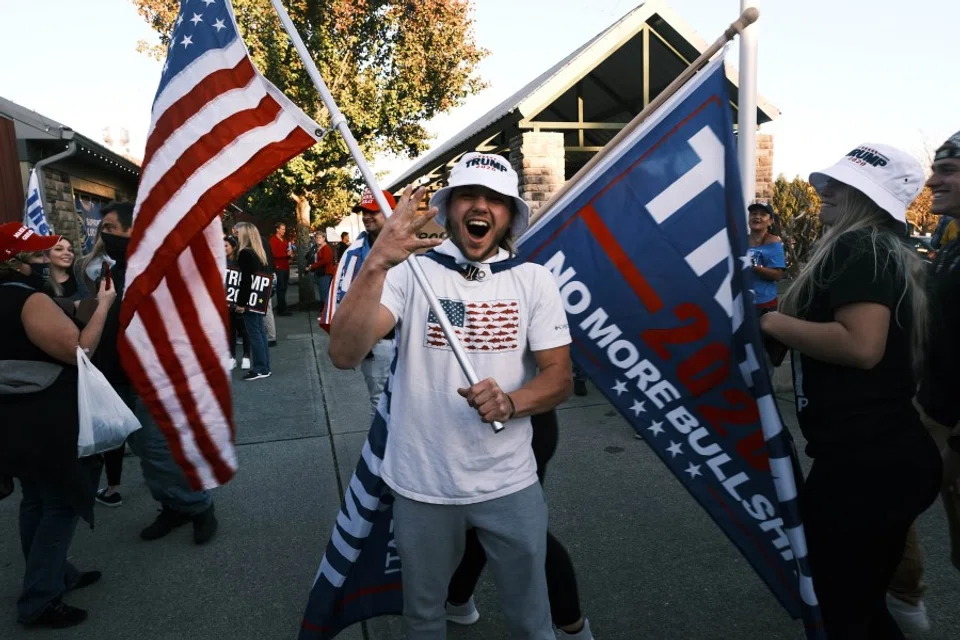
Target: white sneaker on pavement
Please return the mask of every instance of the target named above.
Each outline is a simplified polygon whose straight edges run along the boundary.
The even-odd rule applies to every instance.
[[[916,605],[912,605],[888,594],[886,596],[887,608],[904,634],[909,638],[918,638],[930,630],[931,626],[923,600]]]
[[[590,627],[588,618],[584,618],[583,628],[579,631],[573,634],[565,632],[561,629],[557,628],[556,633],[558,640],[595,640]]]
[[[243,357],[241,363],[241,369],[244,370],[249,370],[251,367],[250,359],[245,357]]]
[[[475,605],[474,599],[472,596],[467,602],[461,605],[454,605],[448,602],[445,603],[446,613],[447,620],[452,623],[466,626],[475,624],[479,620],[480,615]]]
[[[237,364],[236,360],[232,357],[229,361],[229,370],[233,370],[236,368]]]

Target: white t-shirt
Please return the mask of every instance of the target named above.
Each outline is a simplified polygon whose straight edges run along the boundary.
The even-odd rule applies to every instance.
[[[397,320],[398,365],[392,379],[387,445],[381,471],[384,482],[399,494],[412,500],[437,504],[469,504],[499,498],[537,483],[536,462],[531,448],[532,430],[529,417],[509,420],[501,433],[495,433],[456,390],[470,386],[438,324],[431,321],[430,308],[406,262],[388,271],[381,303]],[[467,281],[461,274],[426,257],[417,258],[456,331],[481,381],[491,376],[506,393],[522,387],[538,373],[533,352],[568,345],[571,341],[560,293],[552,274],[541,265],[525,263],[495,274],[479,263],[472,263],[486,273],[481,280]],[[449,239],[437,251],[469,264]],[[502,261],[510,256],[503,249],[487,263]]]

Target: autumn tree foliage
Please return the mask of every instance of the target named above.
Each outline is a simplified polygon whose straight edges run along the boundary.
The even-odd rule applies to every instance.
[[[820,199],[812,185],[798,176],[790,181],[781,173],[774,182],[773,195],[770,203],[778,217],[781,237],[783,241],[788,270],[791,277],[795,276],[809,257],[813,245],[820,236],[822,226],[819,219]]]
[[[475,43],[471,4],[466,0],[285,0],[284,4],[368,161],[384,152],[415,157],[425,151],[429,137],[423,123],[462,104],[466,98],[485,87],[477,72],[477,65],[487,52]],[[274,218],[292,218],[295,212],[300,231],[300,246],[305,246],[308,226],[325,227],[337,224],[359,196],[362,182],[343,140],[335,132],[265,180],[245,197],[244,208],[256,215]],[[286,35],[269,0],[232,0],[240,32],[258,69],[306,113],[325,128],[330,118],[300,59]],[[131,0],[140,14],[159,35],[159,44],[140,42],[137,49],[160,59],[164,58],[179,8],[179,0]],[[313,299],[312,291],[300,291]]]

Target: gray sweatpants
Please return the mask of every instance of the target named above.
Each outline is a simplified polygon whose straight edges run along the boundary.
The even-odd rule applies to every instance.
[[[441,505],[418,502],[397,495],[393,509],[395,538],[403,572],[404,629],[408,640],[446,640],[445,603],[449,582],[463,555],[467,528],[475,527],[487,557],[489,568],[497,589],[501,607],[511,629],[512,638],[519,640],[556,640],[551,621],[545,570],[547,508],[541,486],[537,482],[524,490],[493,500],[467,505]]]

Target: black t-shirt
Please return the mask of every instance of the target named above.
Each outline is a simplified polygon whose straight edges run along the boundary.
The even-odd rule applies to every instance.
[[[794,376],[799,424],[808,442],[808,454],[812,457],[870,443],[882,442],[918,425],[919,417],[911,402],[916,389],[910,354],[910,330],[912,323],[909,297],[903,297],[904,279],[896,274],[896,263],[882,246],[874,247],[869,231],[855,231],[840,235],[822,270],[823,286],[815,289],[809,305],[800,315],[805,320],[816,322],[833,322],[835,310],[845,305],[866,302],[884,305],[892,311],[884,356],[874,368],[866,370],[827,363],[805,355],[794,357]]]
[[[929,416],[941,424],[952,427],[960,421],[960,400],[955,396],[957,385],[960,380],[960,240],[954,240],[939,252],[929,272],[928,289],[930,304],[930,330],[925,356],[923,377],[918,393],[918,401]]]
[[[0,342],[0,360],[18,360],[48,362],[63,365],[60,361],[46,353],[32,343],[27,336],[22,320],[22,311],[28,299],[34,294],[47,295],[27,284],[24,278],[15,276],[0,282],[0,334],[3,338]]]

